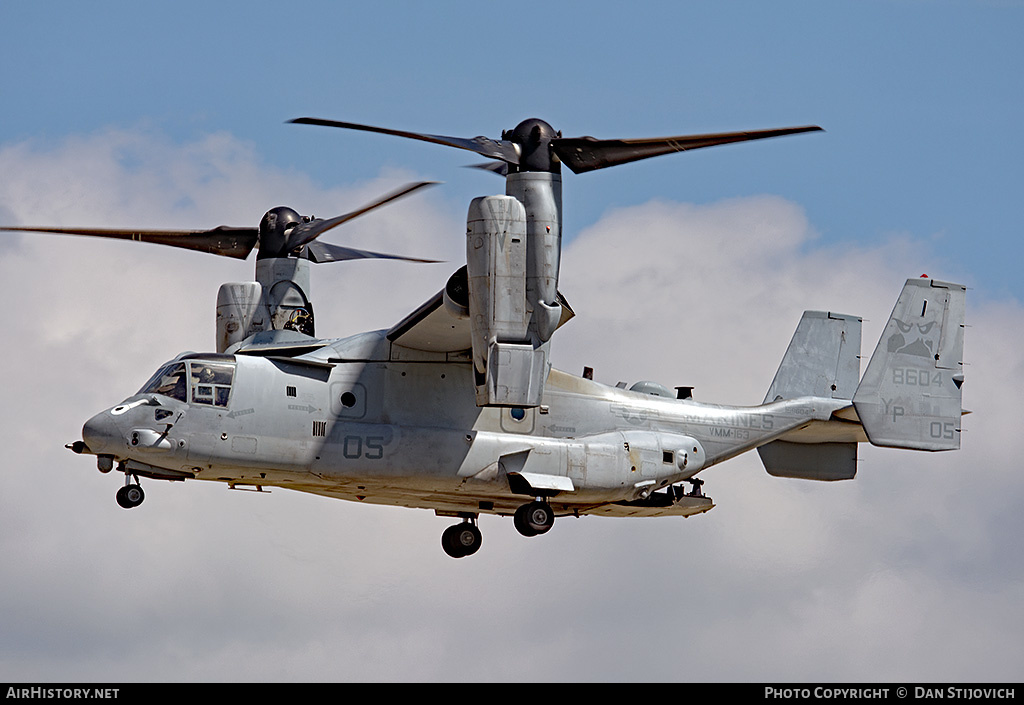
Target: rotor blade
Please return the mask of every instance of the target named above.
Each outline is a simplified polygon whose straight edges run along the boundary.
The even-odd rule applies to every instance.
[[[316,263],[321,263],[371,258],[401,260],[424,263],[439,263],[439,260],[422,259],[363,250],[324,243],[317,241],[313,241],[306,246],[310,259]]]
[[[464,138],[409,132],[359,124],[315,118],[305,117],[289,121],[290,123],[326,126],[380,133],[439,144],[475,152],[483,156],[503,161],[512,164],[519,164],[519,153],[514,143],[504,140],[497,141],[486,137]]]
[[[552,147],[559,159],[575,173],[581,173],[670,153],[712,146],[822,130],[819,126],[798,127],[741,132],[640,139],[602,140],[591,137],[567,138],[556,138],[552,140]]]
[[[500,161],[494,161],[490,162],[467,165],[467,168],[473,168],[490,172],[503,177],[507,176],[508,172],[508,164]]]
[[[329,219],[319,219],[306,223],[301,224],[292,229],[288,238],[288,251],[293,250],[310,242],[329,230],[373,210],[410,194],[422,188],[435,185],[440,182],[427,181],[408,184],[352,212]]]
[[[88,228],[34,227],[4,227],[0,230],[89,236],[136,241],[165,245],[241,259],[245,259],[255,247],[258,239],[258,228],[220,226],[209,230],[149,230],[127,229]]]

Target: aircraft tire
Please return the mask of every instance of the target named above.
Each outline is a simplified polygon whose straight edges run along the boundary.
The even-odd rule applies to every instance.
[[[516,528],[522,535],[530,537],[545,533],[552,527],[554,520],[553,509],[545,502],[536,501],[523,505],[517,509],[514,515],[514,524]]]
[[[441,540],[443,549],[451,558],[462,558],[473,554],[479,549],[482,542],[482,534],[476,526],[468,522],[463,522],[449,527],[443,532]]]
[[[119,506],[126,509],[130,509],[138,506],[144,501],[145,495],[140,485],[134,484],[130,484],[120,488],[116,494],[116,500]]]
[[[529,507],[529,504],[524,504],[517,509],[513,516],[514,525],[517,531],[522,535],[528,537],[536,536],[538,532],[531,528],[527,522],[526,513]]]

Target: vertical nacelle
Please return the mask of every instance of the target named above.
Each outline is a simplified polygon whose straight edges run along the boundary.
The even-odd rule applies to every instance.
[[[529,256],[525,207],[519,200],[510,196],[492,196],[473,199],[467,219],[467,282],[477,404],[481,406],[518,406],[531,407],[539,405],[547,372],[547,348],[538,349],[531,331],[530,310],[527,295],[527,262]]]
[[[270,330],[296,330],[313,336],[313,309],[309,298],[310,282],[310,261],[303,257],[274,257],[257,260],[256,273],[257,280],[262,286],[264,301],[268,308],[270,316]]]
[[[526,294],[526,217],[524,207],[517,199],[507,196],[492,196],[473,199],[467,220],[467,271],[474,346],[479,342],[481,351],[493,340],[522,342],[528,340],[528,316]]]
[[[541,343],[548,341],[557,327],[561,314],[561,307],[557,300],[557,289],[560,261],[562,207],[560,174],[545,172],[520,172],[508,174],[506,181],[506,194],[515,198],[523,204],[527,214],[526,227],[527,257],[526,286],[531,328]]]
[[[257,282],[223,283],[218,292],[216,321],[217,351],[222,352],[256,333],[269,330],[294,330],[314,336],[313,312],[309,297],[309,260],[297,257],[259,258],[256,267]]]
[[[217,352],[222,353],[235,344],[240,342],[254,333],[268,328],[270,319],[269,312],[263,300],[262,287],[257,281],[243,283],[226,283],[221,285],[218,292],[216,312],[216,334]]]

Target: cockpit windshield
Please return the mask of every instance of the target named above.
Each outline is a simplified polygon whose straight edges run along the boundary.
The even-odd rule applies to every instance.
[[[235,365],[234,360],[218,360],[188,359],[187,361],[170,363],[161,368],[138,393],[143,394],[160,394],[183,402],[220,407],[227,407],[234,375]]]
[[[140,391],[141,394],[153,393],[168,396],[183,402],[187,401],[187,377],[184,363],[173,363],[165,366],[159,370]]]

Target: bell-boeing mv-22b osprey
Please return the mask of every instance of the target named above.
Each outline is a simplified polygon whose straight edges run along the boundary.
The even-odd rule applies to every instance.
[[[220,227],[205,231],[155,231],[21,227],[10,229],[133,239],[244,259],[258,246],[255,282],[222,284],[217,299],[217,352],[181,354],[162,366],[136,394],[89,419],[71,450],[96,456],[99,469],[126,474],[116,501],[127,509],[144,501],[139,479],[219,481],[238,489],[285,488],[348,500],[425,509],[459,520],[442,533],[441,545],[451,557],[466,557],[480,549],[479,514],[509,515],[520,534],[534,536],[550,531],[557,517],[592,515],[615,517],[691,516],[713,508],[700,474],[720,462],[756,448],[772,476],[838,481],[855,477],[858,443],[933,451],[959,448],[965,287],[921,277],[907,281],[862,378],[860,374],[861,318],[821,311],[806,311],[761,406],[739,407],[699,403],[682,387],[674,393],[651,381],[613,387],[551,368],[550,353],[556,331],[574,314],[558,289],[562,215],[561,164],[578,173],[678,151],[818,130],[812,127],[649,139],[564,138],[542,120],[528,119],[498,140],[454,138],[302,117],[297,123],[370,131],[467,149],[496,161],[485,167],[506,177],[506,195],[476,198],[468,209],[465,263],[436,294],[391,328],[334,340],[316,336],[309,284],[311,264],[368,257],[405,258],[326,244],[317,238],[337,225],[426,185],[412,184],[352,213],[322,221],[279,206],[265,214],[258,228]]]

